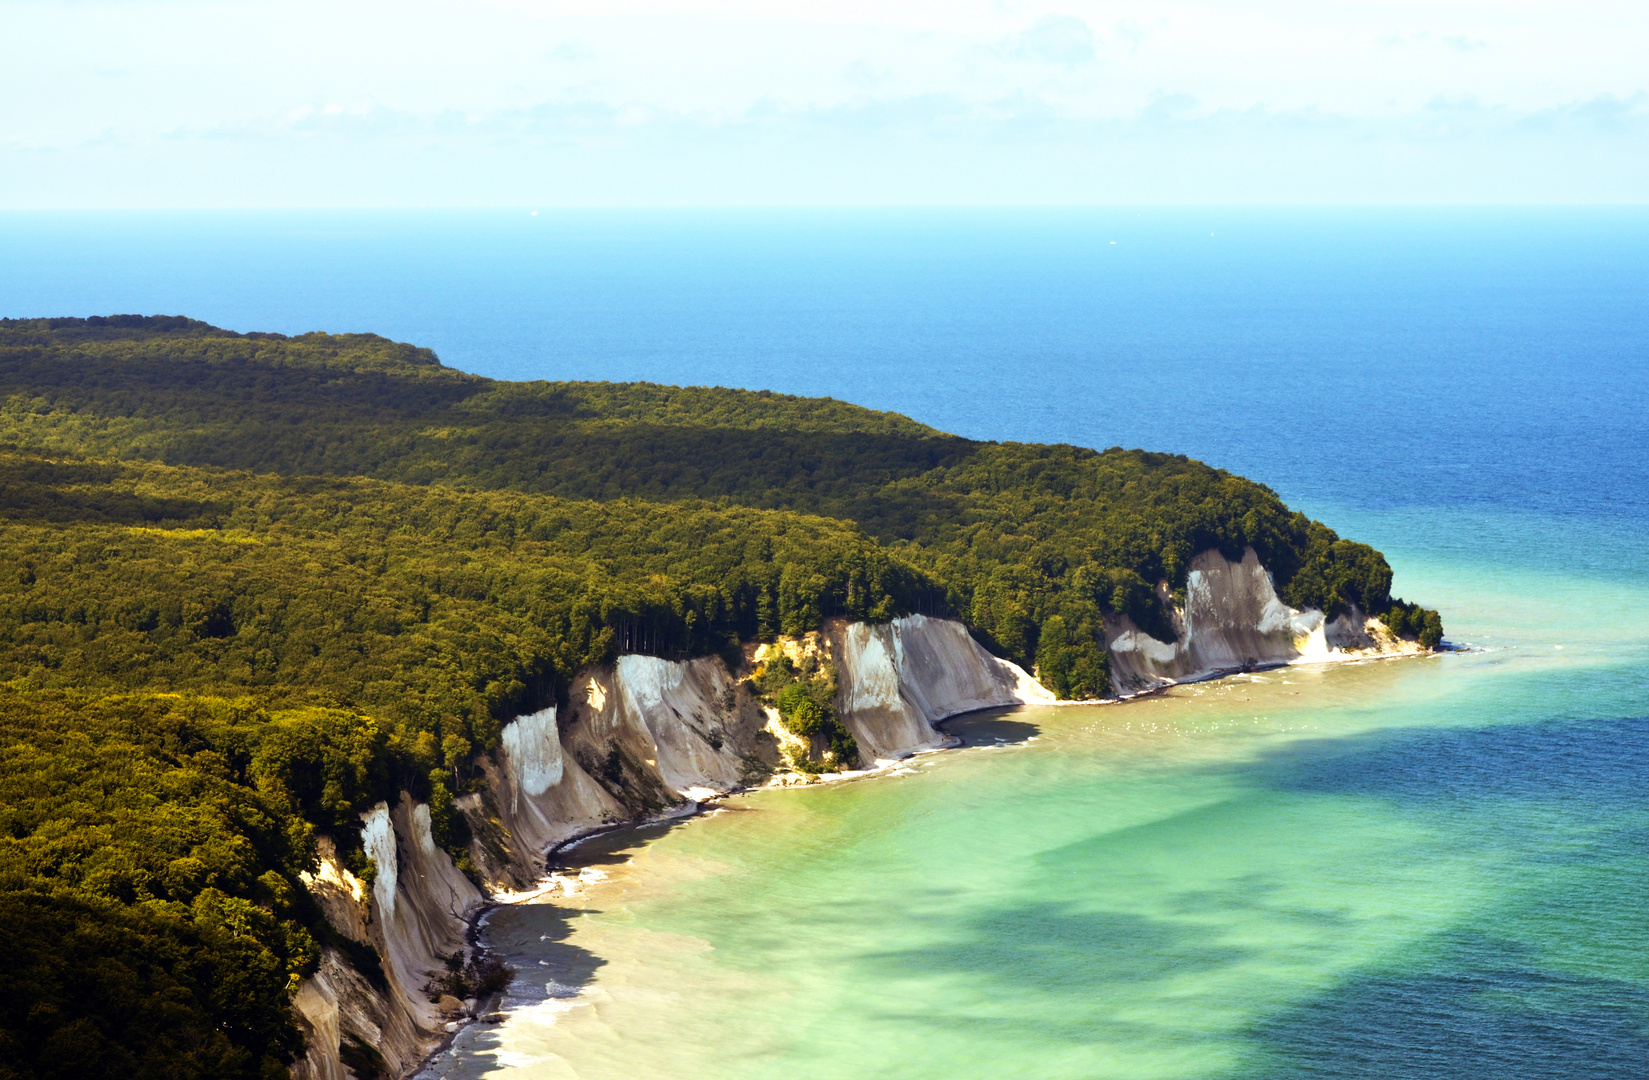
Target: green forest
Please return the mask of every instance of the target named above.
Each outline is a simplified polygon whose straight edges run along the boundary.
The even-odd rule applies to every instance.
[[[1122,614],[1164,640],[1175,633],[1156,591],[1179,589],[1197,552],[1256,550],[1288,602],[1337,614],[1354,605],[1430,647],[1443,636],[1437,613],[1391,597],[1392,570],[1380,554],[1290,510],[1266,487],[1178,455],[969,440],[847,403],[758,392],[636,384],[496,382],[444,368],[431,352],[370,335],[238,334],[179,317],[0,320],[0,900],[13,930],[0,943],[10,977],[0,987],[0,1078],[281,1076],[296,1045],[287,996],[329,935],[295,876],[312,861],[317,831],[358,853],[358,813],[404,789],[447,809],[511,717],[563,700],[575,671],[625,652],[736,657],[742,642],[806,633],[833,616],[881,622],[912,611],[961,618],[988,649],[1033,669],[1062,698],[1109,693],[1103,626]],[[784,703],[786,722],[848,757],[820,675],[776,670],[758,691]],[[438,811],[435,829],[463,863],[462,821]]]

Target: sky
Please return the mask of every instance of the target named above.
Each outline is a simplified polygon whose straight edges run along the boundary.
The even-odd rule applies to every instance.
[[[739,0],[394,0],[0,0],[0,209],[239,207],[1646,203],[1649,199],[1649,5],[1640,0],[1364,0],[1204,0],[1040,3],[1033,0],[837,0],[827,3]]]

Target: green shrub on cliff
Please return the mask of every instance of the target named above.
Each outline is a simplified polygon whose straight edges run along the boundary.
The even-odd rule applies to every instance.
[[[833,667],[812,654],[805,655],[798,664],[782,652],[774,652],[759,665],[749,681],[757,700],[775,708],[785,729],[800,740],[806,751],[793,754],[790,763],[797,771],[807,773],[853,769],[860,766],[860,755],[856,741],[839,719],[835,706],[837,686]]]
[[[1395,636],[1416,641],[1425,648],[1434,649],[1441,643],[1443,634],[1441,619],[1437,612],[1399,599],[1393,599],[1391,606],[1381,620]]]
[[[1383,555],[1368,545],[1342,539],[1320,523],[1311,523],[1300,567],[1283,588],[1284,598],[1297,607],[1318,607],[1332,620],[1355,606],[1366,614],[1379,615],[1391,606],[1392,570]]]
[[[1053,615],[1042,626],[1038,645],[1036,675],[1040,682],[1062,699],[1085,699],[1103,696],[1109,689],[1108,660],[1102,644],[1102,629],[1089,624],[1079,624],[1073,633],[1062,616]]]

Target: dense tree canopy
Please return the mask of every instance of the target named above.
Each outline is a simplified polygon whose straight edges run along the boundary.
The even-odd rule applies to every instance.
[[[1042,628],[1057,615],[1056,680],[1071,697],[1104,693],[1108,685],[1100,642],[1105,612],[1124,612],[1159,637],[1173,634],[1153,590],[1159,579],[1179,587],[1196,552],[1217,547],[1234,558],[1253,545],[1289,601],[1338,613],[1352,603],[1375,615],[1389,608],[1390,571],[1381,555],[1287,509],[1268,488],[1180,456],[1065,446],[983,443],[956,438],[901,417],[833,401],[755,392],[642,384],[502,383],[452,371],[427,351],[368,335],[241,335],[175,317],[120,316],[102,320],[0,320],[0,439],[49,452],[289,475],[372,477],[409,484],[550,495],[577,500],[637,500],[787,510],[853,522],[884,551],[925,572],[947,610],[967,619],[984,642],[1012,659],[1035,665]],[[659,651],[703,644],[698,636],[635,639],[633,622],[624,646]]]
[[[288,992],[317,960],[316,919],[297,877],[313,856],[312,824],[302,814],[333,821],[341,807],[321,807],[322,795],[361,785],[353,776],[311,792],[304,773],[332,759],[347,771],[367,767],[379,736],[369,718],[340,714],[274,720],[251,704],[174,695],[103,696],[0,688],[0,915],[7,929],[0,937],[0,1076],[103,1080],[285,1076],[285,1059],[299,1044],[290,1019]],[[298,765],[294,744],[328,748]]]

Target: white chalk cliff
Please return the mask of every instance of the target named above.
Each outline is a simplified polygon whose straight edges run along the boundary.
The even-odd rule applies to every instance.
[[[504,727],[496,750],[478,762],[487,782],[456,802],[472,832],[471,861],[495,899],[543,881],[546,851],[593,829],[666,812],[768,778],[781,768],[780,744],[770,716],[718,658],[671,660],[629,654],[575,676],[568,705],[521,716]],[[318,972],[301,986],[294,1003],[308,1036],[307,1054],[291,1070],[298,1080],[344,1080],[346,1049],[351,1043],[376,1048],[390,1074],[404,1075],[434,1047],[453,1021],[431,1005],[422,989],[446,956],[465,950],[467,921],[487,900],[431,838],[429,809],[404,795],[394,808],[381,803],[363,817],[363,843],[378,872],[369,889],[341,866],[329,843],[323,845],[320,870],[305,881],[339,935],[376,950],[384,969],[378,986],[329,947]],[[834,620],[804,640],[767,647],[821,653],[837,670],[837,712],[867,758],[885,762],[947,743],[935,725],[946,718],[979,709],[1052,702],[1055,697],[1022,669],[987,652],[955,621],[912,615],[880,626]],[[1177,642],[1158,641],[1120,617],[1106,627],[1114,691],[1123,695],[1239,669],[1418,649],[1355,613],[1326,624],[1321,613],[1291,609],[1278,598],[1269,575],[1250,549],[1239,563],[1209,551],[1193,560],[1183,610],[1168,605],[1180,633]]]
[[[1053,702],[1054,696],[1017,665],[989,654],[959,622],[916,615],[875,626],[857,622],[827,628],[826,638],[832,643],[831,658],[837,663],[839,713],[863,751],[880,760],[894,759],[916,750],[943,745],[946,739],[932,725],[948,717],[992,707]]]
[[[1125,615],[1107,618],[1107,640],[1113,693],[1124,697],[1179,682],[1195,681],[1238,671],[1300,663],[1319,663],[1425,651],[1420,645],[1395,638],[1382,624],[1355,610],[1326,622],[1322,611],[1293,609],[1278,597],[1272,577],[1249,547],[1240,562],[1229,561],[1216,549],[1194,557],[1188,575],[1183,608],[1174,608],[1164,590],[1162,598],[1179,632],[1178,641],[1163,642],[1142,631]]]
[[[499,753],[482,764],[490,781],[485,793],[459,801],[476,837],[474,860],[494,890],[526,888],[542,876],[545,850],[601,825],[661,811],[762,781],[780,765],[779,747],[764,711],[717,658],[676,661],[626,654],[613,665],[588,668],[575,678],[564,716],[552,709],[516,720],[504,729]],[[1019,667],[990,655],[956,622],[911,615],[880,626],[833,621],[813,641],[838,670],[838,713],[867,756],[885,761],[945,743],[933,724],[947,717],[984,708],[1051,701],[1054,697]]]
[[[329,841],[321,845],[319,870],[304,880],[331,925],[343,937],[373,949],[382,960],[382,982],[376,986],[334,949],[325,949],[320,970],[301,985],[293,1006],[306,1030],[306,1053],[291,1070],[297,1080],[345,1080],[343,1053],[346,1040],[373,1049],[394,1076],[413,1069],[433,1045],[446,1022],[422,991],[430,976],[443,968],[444,957],[465,951],[469,917],[483,904],[483,896],[432,839],[428,806],[403,795],[393,810],[382,802],[363,816],[362,843],[378,871],[369,888],[341,865]]]

